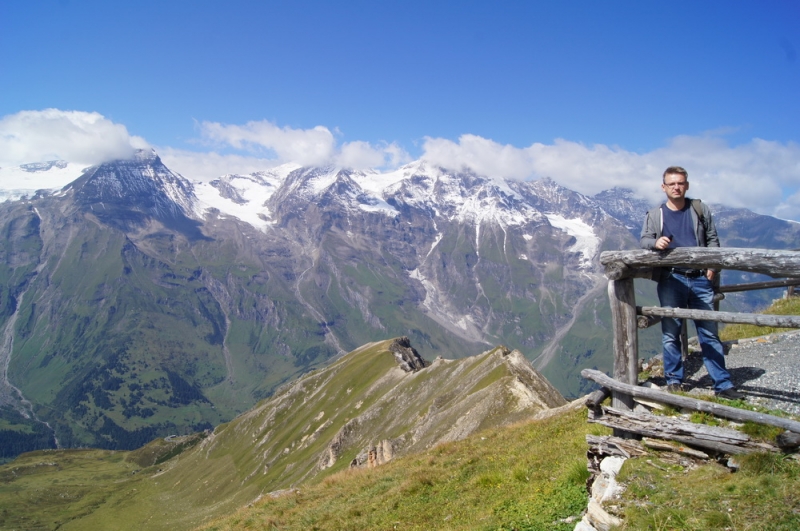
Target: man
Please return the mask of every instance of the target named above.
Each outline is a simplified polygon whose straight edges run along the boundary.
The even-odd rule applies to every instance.
[[[666,195],[667,201],[647,213],[640,237],[641,248],[656,250],[681,247],[719,247],[719,240],[710,211],[704,203],[685,197],[689,187],[688,172],[681,167],[674,166],[666,169],[663,175],[662,189]],[[713,310],[713,279],[716,271],[668,267],[659,269],[654,279],[658,281],[658,296],[662,307]],[[726,369],[723,348],[717,332],[717,323],[713,321],[694,320],[705,366],[714,383],[714,391],[717,396],[731,400],[744,398],[743,394],[735,390],[730,375]],[[684,374],[680,337],[682,324],[680,319],[663,317],[661,321],[664,371],[669,393],[681,390]]]

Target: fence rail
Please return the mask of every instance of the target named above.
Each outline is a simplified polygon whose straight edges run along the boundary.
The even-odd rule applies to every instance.
[[[628,386],[636,386],[638,382],[638,328],[652,325],[662,317],[698,319],[730,323],[741,323],[789,328],[800,328],[800,316],[783,316],[656,307],[636,307],[634,278],[652,278],[654,268],[669,267],[683,267],[696,269],[735,270],[763,274],[774,277],[790,277],[781,280],[721,287],[717,290],[722,293],[747,290],[800,285],[800,252],[796,251],[732,248],[686,248],[660,251],[639,250],[633,251],[606,251],[601,254],[600,261],[609,280],[608,291],[612,314],[614,359],[613,380]],[[613,410],[632,411],[634,404],[634,396],[629,389],[611,389]],[[793,426],[792,432],[798,432],[798,426]]]

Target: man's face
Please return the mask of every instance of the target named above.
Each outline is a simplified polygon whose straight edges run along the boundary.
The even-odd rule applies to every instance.
[[[668,198],[673,200],[684,198],[689,186],[687,179],[682,174],[667,174],[664,178],[662,187]]]

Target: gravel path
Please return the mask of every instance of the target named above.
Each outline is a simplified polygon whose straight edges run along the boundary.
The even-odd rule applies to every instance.
[[[726,364],[736,388],[747,395],[746,401],[771,409],[779,409],[794,415],[800,415],[800,330],[760,337],[734,341],[726,358]],[[692,352],[685,363],[686,385],[691,388],[690,393],[706,394],[712,392],[712,382],[702,363],[702,355],[698,352]]]

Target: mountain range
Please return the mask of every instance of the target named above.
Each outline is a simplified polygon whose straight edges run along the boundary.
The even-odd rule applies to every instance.
[[[20,176],[14,188],[6,186],[0,210],[0,368],[0,440],[5,458],[33,448],[86,446],[132,450],[159,436],[203,431],[231,419],[295,378],[367,343],[405,335],[426,359],[467,357],[500,344],[523,353],[568,398],[588,389],[578,374],[586,366],[607,370],[611,367],[610,323],[605,280],[596,258],[603,249],[637,248],[638,229],[648,204],[619,188],[589,198],[547,179],[522,182],[446,170],[419,160],[392,172],[287,165],[247,175],[227,175],[210,182],[193,182],[167,168],[153,151],[140,151],[133,159],[113,161],[83,170],[63,189],[31,191],[25,181],[46,182],[50,172],[76,171],[70,164],[56,161],[0,171]],[[715,205],[715,217],[725,246],[800,248],[799,224]],[[652,285],[641,284],[642,300],[653,297]],[[731,297],[731,304],[754,305],[758,300]]]

